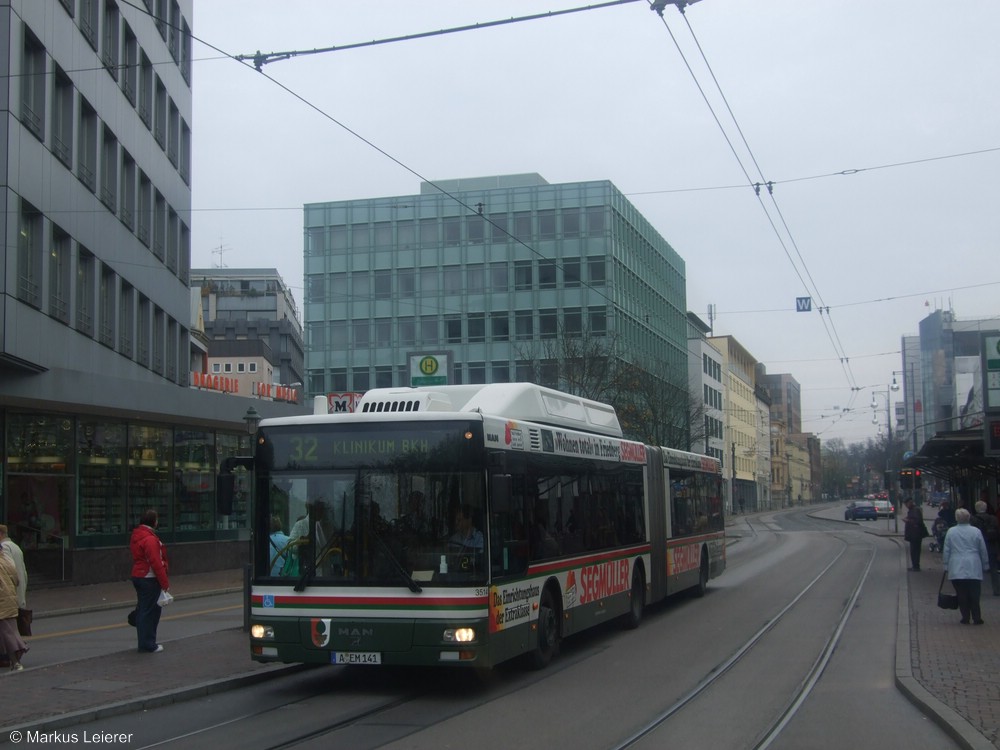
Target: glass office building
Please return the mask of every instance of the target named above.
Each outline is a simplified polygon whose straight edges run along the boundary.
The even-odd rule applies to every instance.
[[[0,4],[0,36],[6,45],[0,59],[5,134],[0,141],[0,179],[5,203],[0,291],[0,520],[23,550],[34,587],[52,581],[83,583],[127,579],[132,565],[127,550],[130,530],[148,507],[159,510],[161,536],[171,550],[172,573],[186,573],[234,567],[246,560],[250,530],[246,493],[231,507],[217,498],[215,477],[224,459],[248,453],[250,440],[242,418],[251,402],[214,389],[192,387],[192,303],[189,285],[191,236],[192,0],[145,0],[140,3],[108,0],[19,0]],[[262,417],[293,412],[287,405],[254,401]]]
[[[306,391],[311,396],[414,384],[412,363],[429,353],[448,363],[442,378],[451,384],[532,381],[559,388],[567,379],[559,342],[565,339],[613,340],[616,356],[657,373],[666,373],[686,390],[686,301],[684,260],[610,181],[551,184],[535,173],[422,183],[416,195],[309,204],[304,207],[305,267]]]

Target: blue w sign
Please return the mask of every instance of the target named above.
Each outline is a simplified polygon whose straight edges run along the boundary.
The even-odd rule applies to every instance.
[[[796,297],[796,312],[807,312],[811,311],[811,297]]]

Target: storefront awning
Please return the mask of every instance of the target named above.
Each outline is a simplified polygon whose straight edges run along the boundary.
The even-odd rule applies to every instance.
[[[923,472],[943,478],[953,478],[957,476],[979,476],[985,478],[1000,476],[1000,458],[984,456],[983,427],[976,427],[964,430],[939,432],[925,442],[919,452],[903,463],[904,467],[919,469]]]

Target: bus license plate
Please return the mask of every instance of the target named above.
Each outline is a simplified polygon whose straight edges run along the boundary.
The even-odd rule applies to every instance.
[[[331,664],[354,665],[376,665],[381,664],[381,652],[331,652]]]

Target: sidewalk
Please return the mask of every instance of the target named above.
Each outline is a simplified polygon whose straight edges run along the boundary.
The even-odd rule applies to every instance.
[[[906,577],[906,586],[901,588],[898,621],[896,663],[896,686],[913,702],[920,707],[965,748],[1000,749],[1000,597],[994,596],[989,578],[984,581],[981,599],[983,626],[960,625],[958,610],[942,610],[937,607],[937,597],[943,570],[940,552],[927,552],[926,542],[921,557],[921,571],[907,571],[909,552],[900,532],[898,536],[901,558],[900,575]],[[945,580],[944,592],[954,593],[953,587]]]
[[[172,640],[163,654],[139,654],[133,647],[110,655],[86,656],[64,663],[32,668],[30,650],[24,658],[25,671],[14,674],[0,669],[0,744],[7,739],[11,729],[49,731],[104,717],[175,703],[267,679],[275,672],[300,668],[292,665],[262,664],[250,660],[248,636],[240,627],[203,636]],[[72,628],[72,615],[93,610],[120,609],[123,623],[127,612],[135,606],[135,594],[130,581],[79,586],[67,586],[31,590],[29,578],[28,603],[36,619],[63,616],[67,618],[66,628]],[[171,576],[171,591],[177,599],[210,596],[243,591],[243,569]],[[135,635],[129,634],[127,642],[132,644]]]
[[[131,649],[107,656],[93,657],[32,669],[30,652],[24,657],[25,671],[1,674],[0,738],[7,738],[11,729],[48,731],[103,717],[183,701],[269,678],[273,673],[300,668],[288,665],[265,665],[250,661],[247,635],[240,628],[170,642],[169,650],[159,655],[140,654]],[[987,750],[1000,749],[1000,597],[994,597],[988,580],[985,584],[982,601],[984,627],[960,626],[958,613],[935,607],[942,568],[940,553],[923,552],[921,573],[906,571],[908,552],[899,533],[880,523],[864,530],[897,540],[900,548],[900,586],[896,660],[896,686],[964,748]],[[122,618],[135,602],[130,582],[28,590],[35,618],[69,615],[95,609],[122,609]],[[171,593],[180,598],[236,592],[243,590],[242,569],[172,577]],[[744,515],[732,520],[740,524]]]

